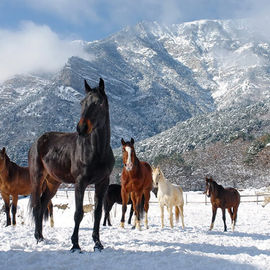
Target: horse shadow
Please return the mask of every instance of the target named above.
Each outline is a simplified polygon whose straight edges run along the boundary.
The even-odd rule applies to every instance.
[[[254,240],[269,240],[270,238],[270,234],[266,234],[250,233],[238,232],[236,231],[232,232],[226,231],[228,232],[209,231],[206,233],[213,235],[220,235],[230,237],[237,237],[244,238],[242,237],[252,238]]]
[[[66,265],[68,269],[80,268],[82,270],[91,268],[96,269],[124,269],[128,268],[129,270],[138,269],[142,267],[149,270],[156,269],[169,268],[173,270],[184,269],[194,269],[192,270],[203,269],[214,270],[225,265],[227,269],[254,270],[257,268],[249,264],[246,264],[235,262],[221,258],[217,258],[192,254],[189,254],[186,249],[189,248],[195,250],[203,249],[203,244],[201,248],[190,244],[190,248],[188,245],[179,245],[183,247],[181,249],[169,248],[157,251],[139,251],[127,250],[122,248],[108,247],[101,252],[91,252],[83,251],[83,253],[71,253],[65,250],[39,251],[34,251],[30,252],[18,250],[0,251],[0,257],[2,262],[3,269],[13,270],[18,269],[23,265],[28,269],[35,269],[40,266],[40,262],[43,262],[43,269],[58,269],[57,266]]]

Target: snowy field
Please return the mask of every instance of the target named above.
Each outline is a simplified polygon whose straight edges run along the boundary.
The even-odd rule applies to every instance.
[[[152,195],[149,213],[149,227],[147,231],[143,226],[141,231],[133,230],[127,224],[125,229],[119,228],[121,211],[121,206],[112,209],[111,216],[113,227],[105,227],[101,225],[100,236],[105,249],[101,252],[93,252],[92,229],[93,221],[91,212],[85,215],[81,225],[79,242],[83,253],[70,253],[71,243],[70,238],[73,230],[74,198],[70,192],[68,197],[63,193],[53,199],[53,204],[68,203],[69,208],[62,210],[54,207],[55,227],[51,228],[48,221],[44,226],[43,234],[46,240],[42,243],[36,244],[34,237],[34,227],[27,215],[28,198],[20,199],[18,203],[17,227],[5,227],[5,213],[0,213],[0,270],[7,270],[36,270],[100,269],[115,269],[119,270],[126,269],[130,270],[135,269],[205,269],[209,270],[214,269],[270,269],[270,204],[263,208],[260,204],[252,203],[240,203],[238,219],[235,232],[231,231],[229,216],[226,214],[227,218],[228,232],[224,233],[220,208],[218,211],[213,231],[208,231],[211,220],[211,205],[202,203],[187,203],[184,208],[186,229],[182,229],[179,224],[174,228],[170,229],[167,212],[165,218],[165,229],[160,229],[160,212],[156,199]],[[197,193],[188,192],[188,199],[195,201],[204,201],[204,196]],[[90,197],[86,194],[84,203],[89,203]],[[128,218],[129,207],[125,218]]]

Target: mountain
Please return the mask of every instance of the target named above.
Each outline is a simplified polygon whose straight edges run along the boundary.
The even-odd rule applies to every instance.
[[[174,127],[152,137],[139,142],[135,142],[136,153],[140,160],[144,160],[155,166],[159,164],[170,181],[180,185],[186,190],[203,190],[204,186],[204,179],[206,175],[211,175],[221,184],[238,188],[248,188],[252,187],[261,188],[269,185],[270,153],[270,98],[264,102],[259,102],[249,106],[236,107],[218,111],[194,117],[184,122],[180,122]],[[121,157],[122,153],[119,148],[115,150],[116,164],[116,170],[114,174],[115,181],[119,181],[118,173],[119,175],[122,166]]]
[[[129,27],[103,40],[92,42],[80,42],[87,54],[86,58],[71,57],[62,69],[55,73],[44,76],[35,74],[19,75],[0,84],[0,98],[1,104],[0,119],[0,143],[5,146],[12,159],[22,165],[27,164],[27,152],[32,142],[45,131],[55,130],[60,131],[74,131],[80,115],[79,101],[84,97],[83,79],[87,79],[91,86],[95,86],[101,76],[105,81],[105,87],[109,98],[113,147],[119,147],[121,137],[128,139],[133,136],[137,142],[180,125],[189,125],[193,118],[197,126],[197,136],[190,136],[180,131],[175,144],[182,144],[185,137],[184,145],[197,145],[198,138],[205,140],[202,135],[200,121],[211,121],[212,114],[234,109],[240,116],[244,108],[269,99],[270,43],[264,37],[259,35],[244,21],[196,21],[177,25],[164,26],[155,22],[149,23],[143,22],[133,27]],[[237,130],[239,122],[224,122]],[[178,150],[183,151],[184,147]]]

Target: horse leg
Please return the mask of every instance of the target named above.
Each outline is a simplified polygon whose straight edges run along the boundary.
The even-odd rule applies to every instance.
[[[144,194],[140,193],[134,193],[135,203],[136,204],[135,213],[137,218],[136,219],[136,228],[139,230],[141,230],[141,225],[140,221],[141,213],[141,209],[142,195]],[[147,214],[146,217],[147,219]]]
[[[134,192],[131,193],[132,206],[135,212],[135,219],[133,229],[138,228],[136,229],[141,230],[140,223],[140,219],[139,215],[140,211],[140,205],[138,203],[138,195]]]
[[[54,227],[54,223],[53,212],[53,205],[51,199],[48,203],[48,210],[50,218],[50,226],[53,227]]]
[[[122,205],[122,212],[121,223],[120,225],[123,229],[124,227],[125,219],[125,215],[127,208],[127,203],[129,198],[129,194],[122,188],[121,189]]]
[[[227,230],[226,221],[226,215],[225,208],[222,208],[222,216],[224,224],[224,232],[228,231]]]
[[[107,177],[100,183],[99,184],[95,184],[95,202],[94,221],[94,226],[92,236],[94,243],[95,243],[94,250],[96,250],[96,249],[100,251],[104,248],[100,241],[99,233],[101,216],[102,216],[102,207],[104,196],[108,188],[109,182],[109,177]]]
[[[229,214],[231,219],[231,223],[233,223],[233,213],[232,208],[227,208]]]
[[[234,206],[236,207],[233,207],[233,214],[232,221],[233,219],[232,226],[232,231],[234,231],[237,218],[237,216],[238,206]]]
[[[85,178],[81,178],[75,185],[75,207],[74,220],[75,224],[72,236],[71,237],[72,245],[71,252],[75,252],[76,250],[80,251],[81,249],[78,243],[78,237],[79,227],[84,215],[83,209],[83,205],[84,193],[87,186],[83,180]]]
[[[55,181],[55,180],[48,176],[47,179],[45,187],[45,189],[42,194],[41,199],[41,213],[42,219],[44,216],[44,220],[47,220],[48,216],[50,216],[50,226],[52,227],[54,226],[53,213],[53,205],[51,201],[51,200],[56,193],[60,184],[60,182]]]
[[[5,206],[6,220],[6,227],[10,225],[11,225],[10,210],[10,196],[8,194],[1,192],[1,195],[4,201]]]
[[[131,204],[130,208],[130,212],[128,222],[128,224],[131,224],[131,220],[133,215],[134,209],[133,210],[133,205]]]
[[[173,211],[173,206],[171,205],[168,206],[169,217],[170,223],[170,227],[173,228],[174,227],[173,224],[173,214],[172,209]]]
[[[13,195],[12,198],[12,210],[11,208],[12,214],[12,225],[16,225],[16,215],[17,209],[18,195]]]
[[[108,221],[108,225],[111,226],[110,221],[110,212],[111,208],[110,206],[107,198],[105,198],[103,202],[104,213],[104,217],[103,226],[106,226],[107,221]]]
[[[164,228],[164,205],[161,205],[160,203],[161,217],[161,228]]]
[[[184,225],[184,213],[183,206],[185,205],[182,204],[178,206],[178,208],[180,212],[181,219],[182,225],[183,230],[185,226]]]
[[[208,230],[212,230],[213,229],[215,220],[217,209],[216,207],[212,206],[212,221],[210,227],[211,228]]]
[[[150,195],[150,191],[145,191],[143,195],[144,197],[144,203],[145,219],[145,228],[147,229],[149,228],[148,223],[148,215],[149,205]]]

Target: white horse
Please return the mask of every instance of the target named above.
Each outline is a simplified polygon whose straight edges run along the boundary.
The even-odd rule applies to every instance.
[[[158,189],[157,197],[159,202],[161,213],[161,226],[163,229],[164,225],[164,206],[166,206],[169,213],[170,225],[172,229],[173,227],[173,206],[175,206],[175,216],[177,223],[179,220],[179,212],[181,216],[182,226],[183,229],[184,227],[184,220],[183,209],[184,203],[183,196],[183,192],[181,187],[177,185],[170,183],[164,176],[164,175],[159,166],[156,168],[152,168],[153,183]]]
[[[265,207],[269,202],[270,204],[270,196],[268,195],[269,196],[264,196],[264,201],[262,205],[262,207]]]

